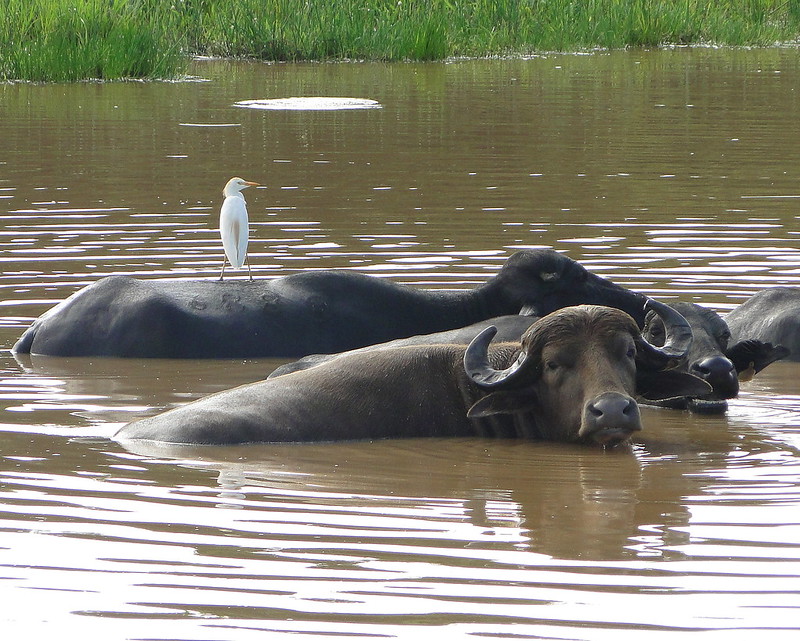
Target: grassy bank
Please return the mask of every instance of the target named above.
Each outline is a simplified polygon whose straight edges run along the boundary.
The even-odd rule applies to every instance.
[[[73,81],[90,78],[110,79],[129,78],[165,78],[177,76],[186,65],[186,51],[184,38],[173,38],[161,12],[149,14],[129,0],[0,0],[0,79],[18,79],[38,81]]]
[[[367,59],[376,60],[429,60],[457,56],[477,56],[673,44],[765,45],[796,40],[800,34],[800,0],[0,0],[0,78],[54,81],[130,77],[163,78],[180,75],[189,55],[239,56],[273,60]]]

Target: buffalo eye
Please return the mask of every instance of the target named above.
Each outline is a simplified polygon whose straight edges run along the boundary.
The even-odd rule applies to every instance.
[[[726,330],[717,335],[717,339],[718,343],[724,348],[727,347],[729,341],[731,337],[730,331]]]
[[[559,368],[559,364],[555,361],[553,360],[548,360],[545,364],[545,368],[549,371],[555,371]]]
[[[631,346],[627,349],[626,356],[629,359],[634,359],[636,355],[636,350],[635,346]]]

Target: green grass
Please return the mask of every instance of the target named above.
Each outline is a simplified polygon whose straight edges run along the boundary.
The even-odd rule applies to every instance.
[[[191,55],[231,56],[275,60],[365,59],[370,60],[433,60],[456,56],[520,55],[544,51],[572,51],[599,48],[651,47],[671,44],[766,45],[797,40],[800,33],[800,0],[0,0],[0,79],[71,81],[88,78],[166,78],[181,75]]]
[[[186,66],[186,49],[183,41],[171,39],[163,23],[154,15],[151,19],[136,7],[137,3],[121,0],[0,0],[0,78],[39,81],[73,81],[85,79],[153,78],[175,77]]]

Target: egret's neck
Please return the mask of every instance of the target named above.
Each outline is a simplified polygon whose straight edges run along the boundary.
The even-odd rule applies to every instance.
[[[224,191],[224,198],[239,198],[244,200],[244,196],[240,190],[233,188],[226,188]]]

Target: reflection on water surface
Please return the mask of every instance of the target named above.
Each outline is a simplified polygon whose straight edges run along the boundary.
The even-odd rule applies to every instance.
[[[202,82],[0,86],[4,146],[0,158],[0,348],[3,447],[0,453],[0,585],[3,629],[73,628],[97,638],[246,639],[257,635],[399,637],[430,631],[457,636],[639,640],[644,632],[669,638],[689,629],[727,640],[740,631],[794,639],[798,628],[800,429],[796,364],[778,362],[747,383],[724,417],[644,409],[645,432],[631,451],[609,452],[551,444],[460,440],[237,448],[124,448],[104,438],[129,419],[267,375],[276,361],[185,362],[14,357],[7,351],[30,320],[84,285],[116,272],[148,278],[216,278],[222,258],[216,223],[223,184],[234,174],[265,184],[248,192],[253,270],[261,279],[317,267],[353,269],[424,287],[465,288],[484,281],[519,247],[555,247],[604,276],[649,294],[698,301],[724,313],[753,291],[776,284],[798,285],[798,60],[796,48],[746,51],[689,50],[542,56],[528,60],[456,61],[445,64],[336,64],[278,65],[199,61],[193,72]],[[236,108],[236,102],[291,97],[358,96],[378,101],[382,109],[335,111],[279,111]]]

